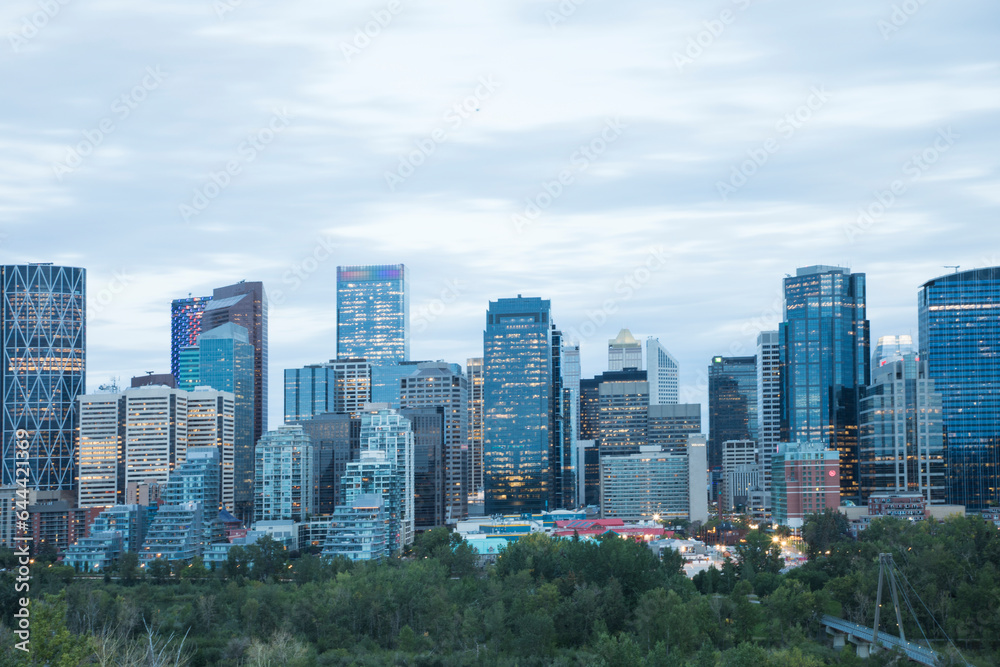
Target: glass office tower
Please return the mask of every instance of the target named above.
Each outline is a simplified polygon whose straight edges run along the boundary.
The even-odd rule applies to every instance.
[[[171,302],[171,342],[170,371],[178,385],[181,377],[181,352],[183,348],[196,345],[198,336],[201,332],[201,322],[202,314],[212,297],[189,297],[188,298],[176,299]]]
[[[935,390],[942,395],[942,409],[946,442],[948,503],[965,505],[969,510],[980,510],[1000,500],[1000,361],[1000,266],[948,274],[927,282],[921,287],[918,298],[920,356],[928,361],[930,379],[934,381]]]
[[[254,364],[254,349],[249,340],[249,334],[245,328],[232,323],[228,323],[199,335],[199,383],[217,390],[234,393],[234,494],[235,514],[242,519],[248,519],[252,512],[254,463]]]
[[[870,383],[870,325],[866,317],[866,276],[841,267],[812,266],[798,269],[795,276],[784,278],[785,314],[779,329],[782,374],[782,442],[818,442],[839,452],[842,498],[855,500],[859,499],[858,444],[858,404],[860,388]]]
[[[78,419],[77,398],[85,393],[86,307],[86,273],[84,269],[40,264],[0,266],[0,284],[2,288],[2,308],[0,312],[3,352],[0,380],[2,384],[3,412],[0,438],[2,473],[0,485],[16,485],[17,469],[26,467],[15,460],[18,442],[28,442],[27,471],[29,488],[45,491],[72,490],[76,485],[75,442]]]
[[[723,443],[727,441],[744,440],[758,440],[757,357],[729,357],[715,356],[708,370],[709,424],[708,459],[710,469],[722,466]]]
[[[374,365],[389,365],[409,360],[409,298],[408,271],[403,264],[390,265],[337,266],[337,355],[338,359],[353,358],[364,358]]]
[[[490,302],[484,339],[484,461],[485,513],[489,515],[542,511],[549,509],[553,484],[550,467],[550,444],[553,400],[552,335],[550,301],[537,298],[519,297]]]

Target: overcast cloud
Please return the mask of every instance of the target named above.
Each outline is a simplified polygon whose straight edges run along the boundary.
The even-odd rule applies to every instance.
[[[752,354],[757,331],[780,322],[781,278],[802,265],[837,264],[867,273],[872,336],[915,332],[918,286],[951,269],[997,265],[1000,193],[1000,57],[996,48],[1000,6],[986,0],[843,0],[833,3],[766,1],[513,0],[476,3],[412,1],[332,2],[228,0],[9,0],[0,5],[0,222],[2,263],[49,261],[88,269],[88,386],[169,367],[169,301],[243,279],[262,280],[274,299],[270,314],[271,426],[282,418],[281,371],[335,356],[335,267],[339,264],[404,263],[411,269],[412,358],[458,361],[481,354],[487,301],[520,294],[551,298],[557,325],[581,337],[584,376],[606,369],[606,343],[625,325],[639,338],[655,334],[681,362],[682,400],[706,402],[705,370],[713,354]]]

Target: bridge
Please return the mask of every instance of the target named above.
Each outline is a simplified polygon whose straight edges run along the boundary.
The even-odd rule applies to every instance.
[[[831,615],[823,615],[821,622],[834,637],[834,648],[842,647],[845,637],[858,646],[858,657],[868,657],[871,645],[876,643],[872,628],[859,625]],[[935,667],[939,665],[939,654],[930,648],[908,641],[904,640],[897,636],[880,631],[878,631],[877,644],[886,649],[898,649],[911,660],[920,664]]]

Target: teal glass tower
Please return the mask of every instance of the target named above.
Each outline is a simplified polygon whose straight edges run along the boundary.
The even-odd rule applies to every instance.
[[[850,269],[828,266],[812,266],[798,269],[795,276],[784,278],[785,312],[779,331],[782,370],[781,425],[781,442],[819,442],[839,452],[841,497],[845,499],[859,500],[858,407],[861,387],[870,384],[870,325],[866,317],[866,278],[864,273],[851,273]]]
[[[930,379],[942,397],[942,413],[946,443],[947,494],[949,503],[965,505],[968,510],[977,511],[1000,502],[1000,266],[950,274],[929,281],[920,288],[918,299],[920,356],[927,359]]]
[[[551,495],[554,491],[550,458],[553,445],[553,407],[556,398],[553,394],[553,345],[550,301],[538,298],[502,298],[489,304],[484,341],[484,457],[485,513],[493,514],[535,513],[551,509]]]
[[[364,358],[374,365],[390,365],[409,360],[409,298],[408,271],[403,264],[389,265],[337,266],[337,359]]]
[[[252,512],[254,463],[254,347],[249,341],[247,328],[231,323],[227,323],[199,335],[199,384],[221,391],[234,393],[234,502],[236,515],[242,519],[248,518]]]
[[[45,491],[73,490],[76,486],[76,460],[75,443],[79,417],[77,398],[85,393],[86,309],[86,273],[84,269],[41,264],[0,265],[2,354],[0,380],[3,401],[0,428],[1,466],[0,485],[16,485],[20,479],[29,488]],[[17,457],[18,443],[26,443],[28,455],[27,459]]]

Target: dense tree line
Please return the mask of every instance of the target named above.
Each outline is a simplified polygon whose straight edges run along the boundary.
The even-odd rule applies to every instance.
[[[770,534],[753,530],[737,547],[733,561],[689,579],[682,573],[680,555],[669,551],[661,562],[646,546],[610,535],[597,540],[553,539],[534,534],[505,549],[495,565],[477,568],[474,553],[458,536],[441,529],[421,534],[409,557],[378,563],[326,562],[313,553],[292,559],[273,541],[233,550],[227,563],[211,572],[200,562],[172,567],[164,563],[140,569],[133,557],[124,558],[112,576],[86,578],[56,564],[36,563],[32,585],[32,654],[14,651],[10,629],[16,602],[11,574],[0,576],[0,665],[323,665],[557,665],[753,667],[797,667],[892,664],[896,657],[885,652],[862,664],[851,649],[834,652],[818,620],[824,612],[871,625],[880,553],[891,553],[923,603],[917,616],[931,639],[943,636],[931,614],[975,665],[997,664],[1000,644],[1000,537],[995,527],[975,518],[915,523],[879,519],[854,542],[836,515],[811,516],[804,531],[813,560],[787,574]],[[921,636],[912,622],[906,636]]]

